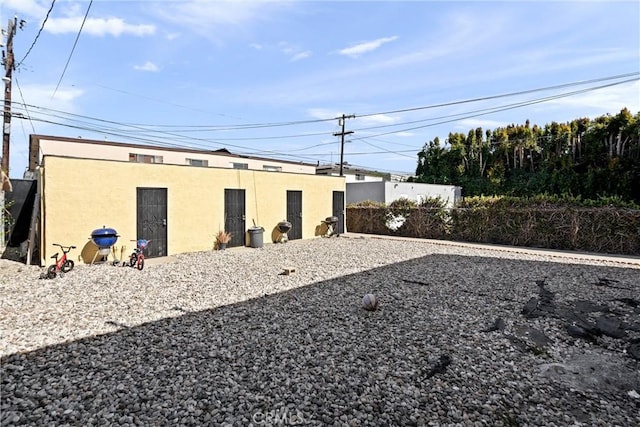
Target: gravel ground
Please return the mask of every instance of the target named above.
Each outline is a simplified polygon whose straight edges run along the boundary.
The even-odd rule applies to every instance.
[[[79,266],[60,279],[38,280],[41,269],[5,261],[0,263],[1,425],[384,425],[488,425],[492,426],[587,425],[640,425],[640,362],[634,356],[640,345],[640,264],[504,250],[491,250],[423,241],[346,237],[270,244],[260,249],[245,248],[179,255],[170,263],[149,265],[142,271],[109,265]],[[377,311],[362,310],[361,299],[365,293],[375,293],[381,302]]]

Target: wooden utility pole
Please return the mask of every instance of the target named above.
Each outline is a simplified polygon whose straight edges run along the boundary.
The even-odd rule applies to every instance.
[[[3,117],[3,132],[2,161],[0,166],[9,176],[10,152],[10,137],[11,115],[12,74],[14,67],[13,38],[16,32],[17,16],[13,20],[9,19],[8,23],[7,38],[7,44],[6,55],[3,50],[3,60],[5,71],[5,75],[2,79],[5,86]]]
[[[343,176],[344,151],[345,135],[354,133],[354,131],[345,131],[345,123],[346,119],[350,119],[355,118],[355,115],[347,115],[343,114],[341,118],[339,118],[339,123],[342,129],[341,131],[333,134],[335,136],[341,136],[340,164],[340,172],[339,176]]]

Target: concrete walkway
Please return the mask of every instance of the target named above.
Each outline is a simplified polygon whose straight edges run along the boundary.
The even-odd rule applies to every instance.
[[[442,240],[413,238],[392,236],[355,233],[348,232],[341,235],[341,237],[354,238],[366,238],[387,239],[430,242],[432,244],[483,249],[487,250],[537,254],[543,256],[547,256],[572,259],[581,259],[614,262],[624,264],[629,264],[634,266],[640,268],[640,257],[621,255],[574,251],[524,247],[500,245],[494,244],[484,244],[461,242]]]

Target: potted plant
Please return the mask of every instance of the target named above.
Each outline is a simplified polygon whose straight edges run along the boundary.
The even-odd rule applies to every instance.
[[[224,250],[230,241],[232,237],[231,233],[227,232],[223,230],[219,230],[215,237],[216,245],[216,249],[220,250]]]

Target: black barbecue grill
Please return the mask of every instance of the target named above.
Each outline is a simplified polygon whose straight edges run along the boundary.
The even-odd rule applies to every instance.
[[[292,226],[291,222],[284,220],[277,224],[277,228],[280,233],[280,237],[277,241],[277,242],[284,243],[288,241],[288,237],[287,233],[289,232],[292,227]]]
[[[330,237],[334,235],[338,236],[337,232],[335,231],[339,219],[335,216],[330,216],[332,217],[328,217],[323,221],[322,221],[327,227],[327,231],[325,235],[325,237]]]

